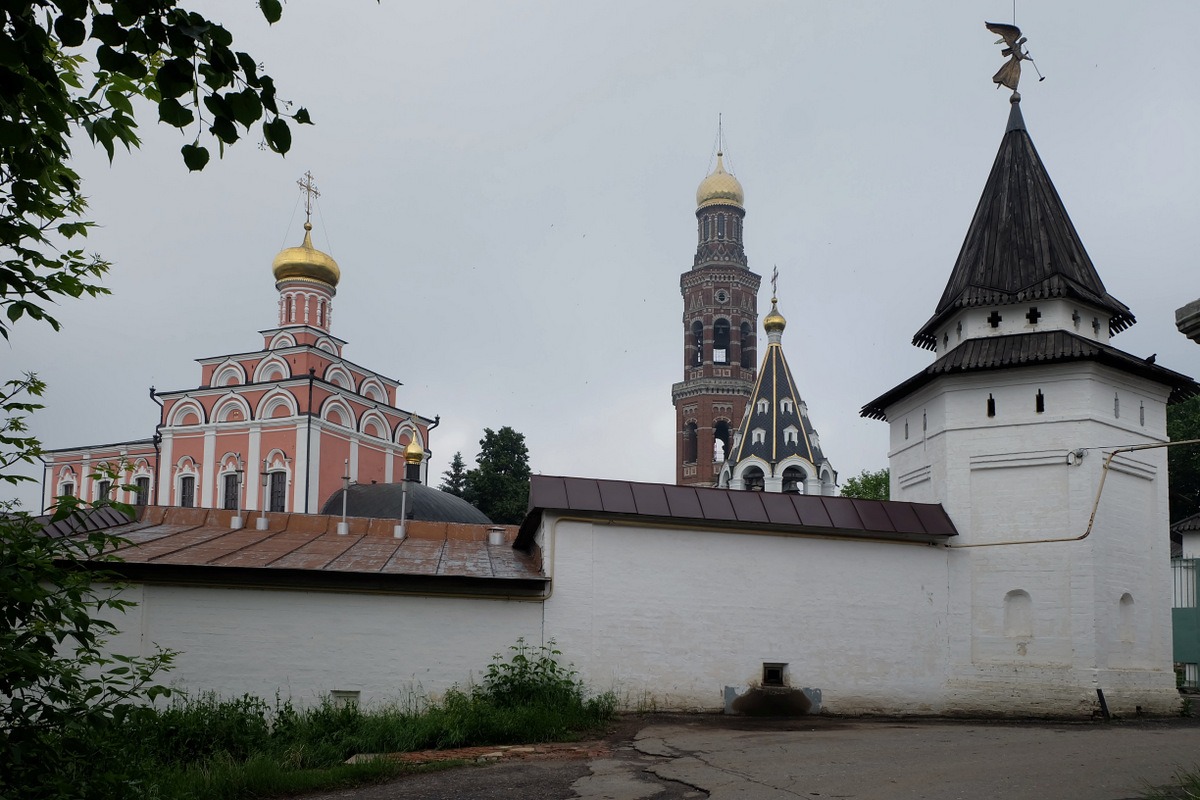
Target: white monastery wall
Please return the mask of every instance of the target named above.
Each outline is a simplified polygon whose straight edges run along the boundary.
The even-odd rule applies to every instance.
[[[553,571],[554,594],[545,602],[545,631],[572,660],[590,687],[615,690],[626,706],[713,710],[723,707],[723,687],[761,684],[764,662],[786,663],[785,678],[790,687],[821,689],[823,708],[835,713],[933,713],[939,711],[946,668],[946,570],[944,549],[932,546],[691,530],[583,522],[546,515],[542,529],[546,568]]]
[[[307,706],[334,691],[359,691],[362,704],[407,700],[412,694],[438,696],[453,686],[465,687],[480,678],[496,653],[506,656],[519,637],[535,645],[541,641],[541,603],[474,598],[178,586],[134,583],[125,595],[139,605],[114,620],[123,632],[109,644],[114,652],[148,655],[156,644],[180,651],[173,669],[162,677],[169,685],[190,691],[214,691],[229,698],[247,692],[268,699],[278,694]]]

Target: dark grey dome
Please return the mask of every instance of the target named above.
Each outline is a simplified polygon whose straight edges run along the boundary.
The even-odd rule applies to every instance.
[[[491,521],[481,512],[463,499],[416,482],[407,482],[408,493],[406,515],[411,520],[489,525]],[[389,519],[400,519],[402,502],[402,483],[353,485],[349,489],[346,512],[346,516]],[[323,506],[321,514],[338,516],[342,514],[342,489],[333,493]]]

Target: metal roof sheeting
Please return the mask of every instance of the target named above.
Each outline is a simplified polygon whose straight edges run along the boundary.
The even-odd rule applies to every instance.
[[[544,512],[551,511],[590,515],[649,518],[688,522],[699,528],[738,528],[742,532],[786,532],[839,537],[941,543],[958,532],[941,505],[804,495],[770,493],[539,475],[531,477],[530,511],[520,529],[515,547],[530,548]]]

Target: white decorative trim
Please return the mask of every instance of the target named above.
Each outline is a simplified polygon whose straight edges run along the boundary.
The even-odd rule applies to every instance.
[[[369,410],[363,414],[358,430],[363,434],[385,440],[389,439],[390,427],[385,417],[377,411],[373,410]],[[374,423],[380,433],[376,434],[368,433],[366,429],[369,423]]]
[[[358,420],[352,409],[344,399],[338,396],[330,396],[322,406],[320,418],[335,425],[353,430],[358,430]],[[344,421],[340,423],[330,419],[329,413],[335,409],[339,412],[339,416],[343,417]]]
[[[1034,451],[1013,453],[987,454],[974,455],[970,457],[969,464],[970,470],[1015,468],[1037,466],[1066,465],[1068,450],[1052,450],[1050,451]]]
[[[227,359],[226,361],[214,368],[212,380],[210,382],[210,386],[217,387],[221,386],[245,384],[247,380],[245,370],[241,363],[232,359]],[[227,383],[226,380],[231,374],[235,380],[231,383]]]
[[[932,473],[931,465],[927,464],[897,476],[897,484],[902,489],[907,489],[924,482],[931,481]]]
[[[276,355],[271,355],[260,362],[255,369],[254,378],[254,383],[288,379],[292,377],[291,368],[287,361]],[[281,374],[276,378],[275,373],[276,367]],[[271,377],[266,377],[269,372]]]
[[[229,422],[242,422],[249,421],[252,417],[252,411],[247,400],[239,395],[231,392],[218,400],[214,405],[211,420],[218,423]],[[242,420],[227,420],[228,413],[235,408],[242,412]]]
[[[361,383],[358,390],[358,394],[374,401],[386,404],[390,401],[386,389],[376,376],[367,376]]]
[[[355,391],[355,383],[353,375],[342,365],[334,363],[328,366],[323,377],[325,381],[351,391]]]
[[[296,416],[298,412],[298,405],[296,399],[292,394],[281,389],[275,389],[265,395],[260,401],[254,415],[255,419],[264,421],[272,419],[275,410],[282,404],[286,406],[289,412],[289,416]]]
[[[167,425],[170,427],[184,427],[183,418],[190,413],[197,415],[197,421],[194,425],[203,425],[206,421],[206,414],[202,405],[194,399],[189,397],[177,402],[173,408],[171,414],[171,418]]]
[[[272,350],[295,346],[296,344],[294,337],[290,333],[281,331],[275,334],[270,341],[267,349]]]

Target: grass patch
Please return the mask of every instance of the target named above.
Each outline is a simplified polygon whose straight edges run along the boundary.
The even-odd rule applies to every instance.
[[[584,732],[600,728],[613,718],[616,702],[612,692],[589,698],[576,673],[558,662],[561,653],[550,647],[532,647],[519,640],[508,659],[495,657],[481,684],[467,691],[452,688],[440,701],[362,708],[354,704],[336,705],[330,700],[300,710],[279,697],[272,703],[250,695],[229,699],[210,694],[178,697],[167,708],[146,710],[128,722],[126,739],[132,763],[138,763],[143,779],[137,788],[161,800],[233,800],[237,798],[280,796],[378,782],[406,772],[447,766],[446,762],[423,767],[405,766],[383,759],[350,765],[344,763],[352,754],[389,753],[460,747],[577,740]]]

